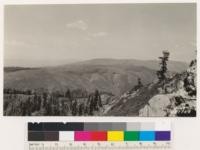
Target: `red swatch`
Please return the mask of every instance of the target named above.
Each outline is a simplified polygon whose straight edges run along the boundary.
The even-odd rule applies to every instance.
[[[107,132],[105,131],[95,131],[97,132],[93,131],[91,133],[91,140],[94,141],[107,141]]]

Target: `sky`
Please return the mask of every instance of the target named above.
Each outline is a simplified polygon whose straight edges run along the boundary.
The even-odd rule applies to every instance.
[[[148,60],[154,60],[161,56],[164,49],[170,51],[170,60],[189,62],[196,57],[196,5],[191,3],[157,4],[73,4],[51,5],[6,5],[4,9],[4,66],[26,66],[33,67],[53,65],[57,65],[79,61],[98,58],[135,59]]]

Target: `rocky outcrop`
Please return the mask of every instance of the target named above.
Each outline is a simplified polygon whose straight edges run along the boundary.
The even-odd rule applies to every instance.
[[[153,117],[176,116],[182,116],[186,117],[192,116],[196,116],[196,60],[193,60],[187,70],[181,73],[169,73],[168,78],[163,81],[155,80],[151,83],[141,87],[137,88],[133,88],[131,91],[127,92],[117,99],[113,105],[108,108],[106,115],[111,116],[141,116],[145,117],[149,116]]]
[[[150,99],[146,105],[139,111],[139,116],[149,116],[153,117],[162,116],[172,116],[170,117],[177,116],[188,117],[192,117],[196,116],[196,60],[195,60],[191,62],[190,67],[186,70],[188,71],[181,73],[183,74],[178,74],[173,77],[170,82],[166,83],[163,87],[164,90],[160,90],[164,93],[161,95],[156,95]]]

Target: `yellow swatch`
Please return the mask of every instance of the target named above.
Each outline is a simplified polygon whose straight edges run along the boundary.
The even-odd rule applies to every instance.
[[[107,134],[107,140],[110,141],[124,141],[124,132],[122,131],[108,131]]]

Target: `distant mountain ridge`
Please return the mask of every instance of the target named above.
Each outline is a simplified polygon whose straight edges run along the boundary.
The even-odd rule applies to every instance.
[[[73,64],[83,64],[100,65],[130,65],[139,66],[143,66],[147,68],[155,70],[159,69],[159,61],[157,60],[146,60],[130,59],[114,59],[96,58],[98,59],[94,59],[78,62]],[[178,72],[184,71],[188,66],[189,65],[185,62],[175,61],[169,61],[167,65],[168,65],[168,67],[169,71]]]
[[[96,89],[112,93],[116,95],[119,95],[132,88],[137,83],[137,79],[139,76],[144,84],[150,83],[156,76],[155,72],[159,67],[158,61],[146,61],[130,59],[129,60],[123,59],[95,59],[54,67],[34,68],[23,69],[25,68],[12,69],[12,67],[9,69],[5,67],[4,70],[4,88],[29,89],[35,89],[44,88],[50,91],[57,90],[64,91],[68,89],[85,89],[90,92]],[[176,72],[180,72],[186,69],[187,65],[186,63],[169,61],[168,65],[169,71]]]

